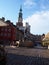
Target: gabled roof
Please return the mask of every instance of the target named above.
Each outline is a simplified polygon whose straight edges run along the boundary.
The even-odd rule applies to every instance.
[[[46,35],[45,33],[45,37],[48,38],[49,38],[49,31]]]
[[[8,26],[8,25],[5,21],[1,20],[0,21],[0,26]]]

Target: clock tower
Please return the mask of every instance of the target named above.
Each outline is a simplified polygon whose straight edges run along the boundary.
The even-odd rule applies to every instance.
[[[20,7],[19,16],[18,17],[18,21],[16,25],[18,26],[16,27],[22,27],[23,26],[23,22],[21,21],[23,21],[22,12],[22,7]]]

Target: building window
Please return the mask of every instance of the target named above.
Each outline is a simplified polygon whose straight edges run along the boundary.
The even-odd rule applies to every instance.
[[[12,36],[10,35],[12,34],[8,33],[8,37]]]
[[[2,37],[3,35],[3,33],[0,34]]]
[[[8,29],[9,32],[11,32],[11,29]]]
[[[2,28],[1,31],[4,31],[4,28]]]
[[[7,31],[7,28],[4,30]]]
[[[7,36],[6,32],[4,35],[5,36]]]

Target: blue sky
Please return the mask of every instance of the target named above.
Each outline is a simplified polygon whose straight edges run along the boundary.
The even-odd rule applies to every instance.
[[[18,15],[20,7],[21,4],[22,6],[23,12],[22,10],[23,14],[23,21],[24,23],[27,22],[30,24],[31,28],[31,33],[36,34],[40,34],[49,32],[49,0],[0,0],[0,18],[3,17],[5,17],[6,21],[7,19],[11,20],[15,25],[18,20]]]

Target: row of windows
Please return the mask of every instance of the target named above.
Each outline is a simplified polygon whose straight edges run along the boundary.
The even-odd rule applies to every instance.
[[[6,36],[10,37],[12,35],[10,33],[6,34],[5,32],[5,34],[1,33],[0,36]]]
[[[5,28],[7,29],[1,28],[1,31],[7,31],[11,32],[11,29],[9,29]]]

